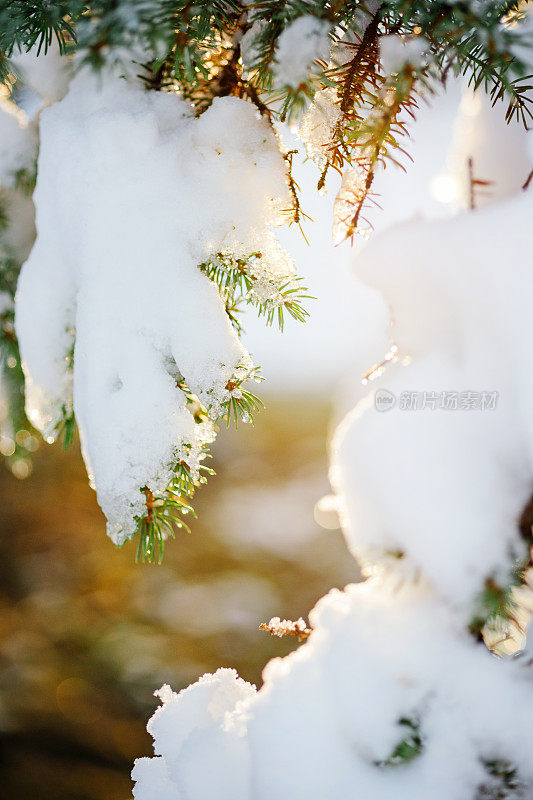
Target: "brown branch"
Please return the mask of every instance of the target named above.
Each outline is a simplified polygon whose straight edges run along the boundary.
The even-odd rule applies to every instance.
[[[291,150],[282,155],[287,164],[287,179],[293,203],[293,209],[292,207],[293,217],[292,222],[294,222],[298,225],[303,236],[307,243],[309,244],[302,229],[302,217],[311,220],[311,217],[304,212],[301,206],[298,196],[299,187],[292,174],[293,156],[299,151],[295,150]]]
[[[144,487],[141,491],[145,495],[146,499],[145,504],[146,502],[147,513],[144,519],[148,522],[151,522],[153,518],[154,504],[154,496],[152,491],[148,487]]]
[[[489,181],[475,178],[474,175],[473,161],[472,157],[469,157],[467,162],[469,182],[469,206],[470,210],[474,210],[477,208],[476,197],[476,187],[488,187],[492,185],[492,181]]]
[[[378,27],[380,20],[380,14],[383,8],[383,3],[379,8],[364,32],[363,37],[355,55],[350,64],[344,85],[341,103],[341,109],[344,113],[348,112],[353,104],[354,96],[354,87],[356,84],[356,73],[368,51],[376,50],[377,44]],[[357,85],[362,85],[370,70],[370,66],[373,60],[370,56],[368,66],[363,73],[357,80]]]
[[[287,620],[282,620],[278,617],[274,617],[267,623],[262,623],[259,627],[260,630],[268,632],[272,635],[281,638],[288,636],[296,638],[300,641],[306,640],[313,631],[306,624],[302,617],[295,621]]]
[[[528,177],[522,187],[522,188],[525,192],[529,187],[530,184],[533,179],[533,168],[529,173]]]

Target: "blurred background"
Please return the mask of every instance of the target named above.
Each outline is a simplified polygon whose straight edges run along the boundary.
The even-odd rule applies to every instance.
[[[340,531],[321,529],[312,516],[316,500],[328,491],[326,445],[329,412],[326,402],[270,400],[255,426],[221,432],[213,461],[217,475],[195,495],[198,517],[189,536],[181,533],[167,546],[163,566],[135,564],[135,544],[116,550],[105,535],[105,525],[76,446],[66,453],[56,446],[42,446],[35,454],[32,474],[22,481],[3,469],[0,481],[0,760],[0,796],[19,800],[77,798],[124,800],[131,797],[130,771],[134,757],[151,754],[151,740],[144,728],[157,703],[152,691],[167,682],[177,691],[218,666],[233,666],[244,679],[260,685],[262,667],[271,657],[288,653],[296,641],[275,638],[259,630],[259,624],[275,615],[292,619],[305,616],[318,598],[334,586],[341,587],[358,576],[355,562],[347,555]]]
[[[77,443],[68,451],[33,440],[27,431],[0,431],[0,451],[9,456],[21,441],[28,456],[21,460],[13,455],[0,469],[0,797],[21,800],[130,800],[132,759],[151,753],[151,739],[144,728],[157,703],[152,692],[166,682],[176,691],[221,666],[234,667],[243,678],[260,686],[262,668],[270,658],[287,654],[297,643],[261,632],[258,625],[274,616],[291,619],[304,617],[323,593],[359,578],[357,565],[348,553],[334,517],[317,510],[317,503],[328,491],[328,441],[335,424],[362,394],[361,375],[384,356],[389,347],[388,312],[383,298],[356,278],[356,247],[331,245],[332,205],[338,185],[333,179],[324,198],[316,192],[317,171],[301,152],[296,171],[304,209],[314,220],[304,225],[309,246],[296,228],[280,234],[315,300],[308,305],[312,316],[306,325],[288,324],[283,335],[247,314],[245,342],[266,378],[259,391],[267,406],[252,427],[221,431],[213,449],[215,476],[197,492],[193,503],[198,514],[190,535],[181,533],[167,546],[163,566],[135,564],[135,543],[117,551],[105,535],[105,523],[87,479]],[[389,167],[377,180],[378,204],[373,221],[377,230],[417,214],[436,216],[450,214],[464,203],[465,160],[475,154],[476,175],[490,181],[494,197],[517,190],[530,162],[524,138],[516,132],[514,173],[496,156],[504,127],[503,110],[492,111],[485,98],[466,92],[457,80],[420,110],[408,148],[414,160],[406,172]],[[288,130],[282,131],[288,147],[300,146]]]

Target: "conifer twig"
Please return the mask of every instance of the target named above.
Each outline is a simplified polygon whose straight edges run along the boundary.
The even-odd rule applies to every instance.
[[[274,636],[281,638],[288,636],[297,638],[300,642],[305,640],[312,634],[312,629],[306,625],[302,617],[295,621],[287,620],[282,620],[278,617],[274,617],[267,623],[261,623],[259,629],[267,632]]]

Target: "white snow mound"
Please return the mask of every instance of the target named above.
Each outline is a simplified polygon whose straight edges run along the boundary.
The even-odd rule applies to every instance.
[[[197,120],[191,107],[174,94],[146,91],[141,84],[106,74],[100,77],[84,71],[73,80],[65,98],[42,112],[37,187],[35,193],[38,236],[31,255],[23,267],[17,293],[16,326],[26,375],[28,416],[47,438],[54,438],[61,420],[73,404],[86,462],[108,522],[108,531],[117,544],[133,534],[145,500],[139,488],[163,489],[169,478],[169,468],[174,459],[185,457],[214,435],[210,424],[196,425],[176,381],[181,377],[206,405],[219,411],[229,378],[247,376],[253,364],[232,328],[217,288],[197,267],[216,252],[261,253],[265,262],[272,252],[275,270],[291,267],[270,229],[290,203],[282,158],[276,138],[251,104],[235,98],[220,98]]]

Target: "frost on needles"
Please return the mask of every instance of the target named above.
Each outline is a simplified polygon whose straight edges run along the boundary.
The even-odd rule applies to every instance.
[[[285,310],[304,318],[296,299],[301,293],[290,257],[278,243],[271,228],[287,219],[291,199],[277,137],[251,104],[234,97],[219,98],[197,119],[190,104],[173,93],[151,92],[136,78],[122,78],[110,70],[97,75],[85,68],[74,78],[65,99],[42,112],[37,186],[35,191],[38,237],[19,279],[15,326],[25,367],[28,417],[49,441],[75,416],[88,472],[108,521],[108,534],[119,545],[139,532],[139,557],[159,561],[165,537],[192,510],[187,499],[205,474],[206,446],[215,438],[215,421],[235,415],[248,420],[260,403],[242,384],[257,377],[257,370],[239,338],[235,303],[250,301],[271,321]]]

